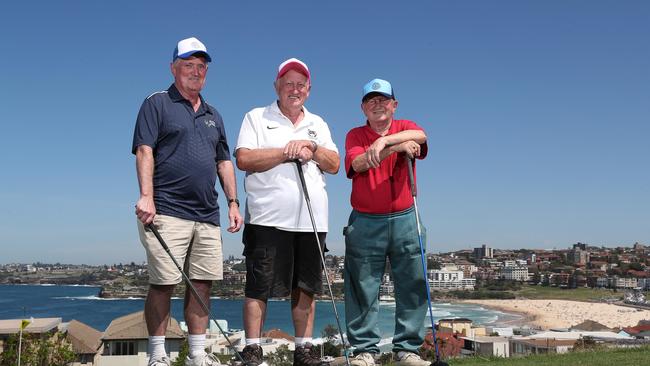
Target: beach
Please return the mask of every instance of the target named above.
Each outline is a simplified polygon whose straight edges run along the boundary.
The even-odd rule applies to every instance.
[[[596,321],[611,328],[634,326],[641,320],[650,320],[650,310],[639,310],[629,307],[610,304],[561,300],[467,300],[463,303],[478,304],[501,311],[519,313],[524,315],[523,323],[544,329],[559,328],[568,328],[588,320]]]

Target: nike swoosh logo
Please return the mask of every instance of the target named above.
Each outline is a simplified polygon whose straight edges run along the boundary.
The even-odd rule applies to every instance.
[[[267,126],[267,129],[275,129],[279,127],[280,126]]]

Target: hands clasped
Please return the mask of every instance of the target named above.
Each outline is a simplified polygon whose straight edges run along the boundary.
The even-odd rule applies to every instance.
[[[288,160],[298,160],[302,163],[308,162],[313,159],[314,153],[314,145],[311,140],[293,140],[288,143],[285,147],[283,153],[284,157]]]

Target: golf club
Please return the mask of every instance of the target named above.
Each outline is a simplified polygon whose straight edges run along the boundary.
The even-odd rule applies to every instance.
[[[145,226],[150,230],[151,230],[163,248],[172,260],[175,265],[180,272],[186,284],[190,289],[192,293],[198,301],[203,309],[208,315],[209,320],[213,318],[210,309],[200,296],[198,292],[187,275],[182,269],[170,250],[166,243],[158,231],[153,224],[149,224]],[[233,344],[230,340],[226,333],[219,324],[216,320],[215,322],[220,332],[224,337],[228,343],[228,347],[234,352],[236,356],[243,365],[247,365],[246,364],[239,352],[236,349]]]
[[[435,360],[430,366],[448,366],[448,364],[440,360],[440,354],[438,344],[436,340],[436,333],[431,301],[429,283],[426,268],[426,259],[425,250],[422,239],[419,214],[416,197],[417,195],[417,190],[413,170],[413,159],[405,156],[408,169],[409,178],[412,197],[413,197],[417,231],[421,255],[422,266],[425,282],[428,306],[432,330],[432,339],[435,349]]]
[[[332,305],[337,323],[339,334],[341,338],[341,342],[344,348],[344,354],[347,366],[351,366],[348,355],[348,350],[343,335],[338,312],[336,307],[329,277],[326,268],[324,254],[321,245],[314,217],[308,192],[306,185],[301,162],[297,160],[295,161],[301,183],[302,189],[307,205],[319,252],[326,280]]]

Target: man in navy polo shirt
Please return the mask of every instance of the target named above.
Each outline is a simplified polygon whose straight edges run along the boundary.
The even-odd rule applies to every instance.
[[[145,305],[145,318],[149,335],[149,366],[171,365],[164,346],[166,330],[170,315],[170,300],[175,285],[182,281],[182,276],[169,256],[146,225],[153,223],[160,232],[177,261],[184,264],[185,271],[204,301],[208,305],[212,280],[222,279],[222,247],[217,194],[215,187],[217,175],[228,201],[228,232],[237,232],[242,224],[233,165],[231,161],[223,122],[219,113],[203,99],[200,92],[204,84],[210,58],[206,48],[198,39],[193,37],[179,41],[170,68],[175,81],[167,90],[152,94],[144,101],[138,115],[134,135],[132,151],[135,155],[140,194],[136,207],[140,237],[147,254],[150,286]],[[190,292],[186,290],[184,316],[188,326],[190,353],[184,363],[190,366],[219,365],[217,358],[205,353],[206,331],[209,316]]]

